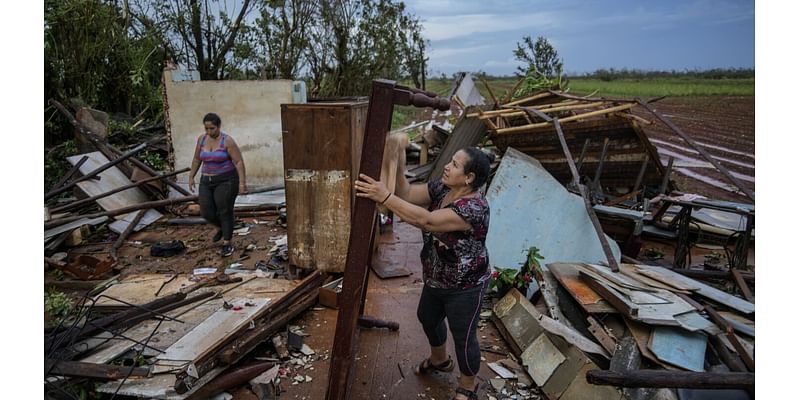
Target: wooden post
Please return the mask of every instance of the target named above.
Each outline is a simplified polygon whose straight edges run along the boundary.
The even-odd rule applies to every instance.
[[[637,192],[642,184],[644,177],[649,161],[649,154],[645,152],[644,154],[645,156],[636,179],[632,192]],[[643,195],[644,197],[644,190],[642,190]]]
[[[607,153],[609,142],[609,137],[605,137],[598,164],[594,177],[593,182],[593,186],[597,188],[599,185],[600,178]]]
[[[668,194],[668,188],[669,178],[671,174],[672,169],[674,160],[674,158],[670,156],[668,160],[668,164],[662,180],[662,182],[659,191],[660,194]]]
[[[731,372],[723,373],[657,370],[642,370],[621,372],[597,370],[590,370],[586,376],[588,382],[595,385],[607,385],[632,388],[645,388],[649,387],[660,388],[685,388],[708,389],[754,389],[755,383],[755,373]]]
[[[325,399],[330,400],[347,400],[352,376],[351,372],[358,338],[358,321],[362,313],[368,278],[368,266],[370,261],[376,216],[376,204],[371,200],[361,197],[357,197],[354,204],[345,272],[342,288],[338,298],[339,309],[330,364],[328,385]],[[361,155],[360,173],[374,178],[379,177],[383,156],[386,134],[390,128],[393,105],[413,105],[419,107],[432,107],[444,111],[450,109],[450,102],[445,99],[437,98],[431,93],[397,86],[394,81],[382,80],[375,80],[372,87]]]
[[[579,174],[580,172],[585,155],[588,149],[588,147],[590,143],[590,139],[588,138],[587,138],[584,143],[580,154],[577,160],[576,170]]]

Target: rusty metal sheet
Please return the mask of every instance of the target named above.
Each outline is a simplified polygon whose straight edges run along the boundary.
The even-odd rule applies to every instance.
[[[510,147],[506,152],[486,196],[492,210],[492,214],[486,244],[489,250],[492,267],[518,268],[525,262],[528,249],[533,246],[538,247],[546,262],[584,262],[593,263],[608,262],[581,197],[568,192],[537,160]],[[606,235],[614,258],[619,262],[620,252],[618,245]]]
[[[585,284],[579,277],[577,268],[573,264],[559,263],[552,263],[546,265],[559,282],[587,313],[617,313],[618,311],[605,300],[596,292]]]

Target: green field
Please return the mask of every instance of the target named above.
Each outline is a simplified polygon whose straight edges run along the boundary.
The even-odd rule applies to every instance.
[[[571,92],[586,93],[597,91],[597,95],[604,96],[628,97],[687,96],[718,96],[722,95],[735,96],[751,96],[755,94],[755,78],[731,79],[717,79],[685,78],[677,77],[675,78],[621,79],[610,81],[604,81],[597,79],[584,79],[574,78],[570,79],[569,85]]]

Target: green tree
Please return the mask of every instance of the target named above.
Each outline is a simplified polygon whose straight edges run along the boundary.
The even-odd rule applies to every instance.
[[[525,76],[532,70],[541,73],[545,78],[552,79],[561,75],[563,71],[563,59],[559,58],[558,53],[556,50],[545,37],[539,36],[534,43],[530,36],[524,36],[522,44],[517,41],[517,47],[513,52],[516,59],[528,65],[525,66],[517,66],[518,76]]]
[[[113,1],[95,0],[45,0],[44,26],[45,68],[45,98],[46,144],[64,140],[71,136],[69,124],[61,118],[57,111],[46,104],[49,99],[78,99],[79,103],[110,112],[122,112],[132,115],[157,116],[162,109],[159,89],[164,51],[159,38],[140,24],[128,18],[128,14]]]
[[[310,32],[318,2],[309,0],[272,0],[263,2],[260,8],[260,16],[256,21],[256,26],[252,33],[255,37],[256,49],[254,53],[258,75],[261,79],[295,79],[298,73],[306,64],[304,53],[309,47],[311,36]]]
[[[320,0],[319,17],[319,25],[312,30],[312,41],[313,45],[307,53],[313,88],[311,93],[326,96],[368,95],[372,80],[377,78],[398,79],[409,75],[408,65],[412,62],[424,62],[424,58],[415,53],[409,54],[409,43],[413,43],[415,48],[425,47],[413,41],[421,41],[421,27],[413,16],[406,11],[404,3],[391,0]]]

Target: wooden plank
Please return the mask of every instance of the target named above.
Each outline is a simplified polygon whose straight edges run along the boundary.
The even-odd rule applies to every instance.
[[[331,400],[342,400],[347,398],[352,376],[351,371],[354,361],[353,356],[357,342],[357,322],[362,310],[361,305],[366,293],[368,270],[376,211],[376,206],[373,201],[362,197],[357,197],[354,204],[343,285],[339,298],[339,311],[334,338],[334,346],[332,350],[326,399]],[[395,83],[386,79],[373,81],[359,169],[359,173],[373,177],[379,177],[386,133],[390,124],[393,105]]]
[[[233,333],[253,319],[258,313],[270,304],[271,299],[244,299],[238,298],[227,302],[235,307],[242,307],[239,311],[220,309],[167,349],[165,353],[157,356],[157,360],[185,361],[189,362],[199,359],[225,340]]]
[[[731,275],[732,275],[737,286],[747,301],[754,303],[755,301],[754,297],[752,293],[743,278],[740,271],[735,268],[731,268],[730,271]]]
[[[578,270],[573,264],[561,263],[551,263],[546,265],[558,281],[585,311],[589,313],[615,313],[619,312],[601,296],[587,285],[580,280]]]
[[[692,293],[690,291],[678,289],[673,286],[664,283],[640,273],[634,264],[620,264],[621,272],[626,276],[642,284],[655,288],[671,291],[677,293],[688,294]]]
[[[745,300],[731,295],[697,281],[691,279],[661,267],[654,266],[638,265],[639,270],[655,271],[661,274],[672,282],[687,287],[698,287],[694,292],[702,296],[737,310],[743,313],[748,314],[755,312],[755,305]]]
[[[61,376],[102,379],[110,380],[123,378],[127,376],[136,377],[141,377],[149,375],[149,368],[137,367],[127,367],[71,361],[62,361],[49,359],[45,361],[45,375],[50,376],[57,375]]]
[[[614,355],[616,350],[616,340],[605,329],[596,319],[591,316],[587,316],[587,320],[589,323],[589,331],[597,340],[609,354]]]
[[[101,216],[93,219],[85,218],[74,221],[70,223],[64,224],[48,230],[45,230],[44,235],[45,240],[62,233],[68,232],[80,227],[84,225],[96,225],[104,222],[109,218],[106,216]]]
[[[699,289],[699,287],[695,285],[687,284],[683,282],[671,279],[658,271],[644,270],[640,268],[636,270],[640,274],[668,285],[678,290],[687,291],[691,292]]]

